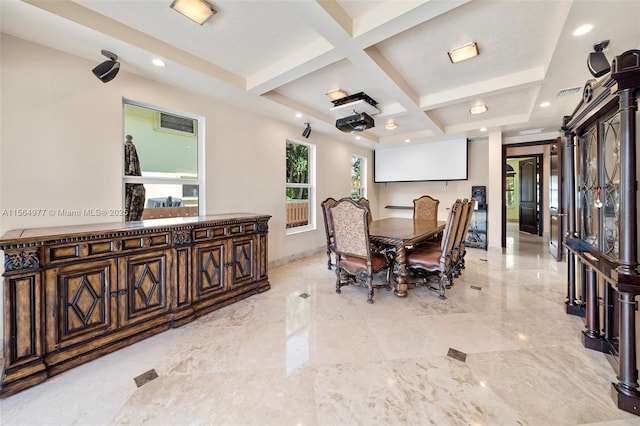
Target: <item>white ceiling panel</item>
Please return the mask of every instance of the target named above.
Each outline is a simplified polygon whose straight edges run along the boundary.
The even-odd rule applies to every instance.
[[[595,42],[610,39],[609,47],[605,52],[609,60],[628,49],[640,49],[640,0],[564,0],[514,1],[492,0],[321,0],[210,0],[218,13],[200,27],[168,7],[172,0],[78,0],[72,1],[0,0],[0,32],[98,62],[101,48],[118,54],[122,73],[130,72],[158,81],[203,94],[292,124],[313,123],[314,134],[325,133],[335,138],[353,141],[355,136],[335,129],[336,114],[329,112],[333,105],[325,93],[338,87],[351,94],[363,91],[377,101],[381,112],[374,116],[376,126],[362,134],[361,142],[373,148],[403,143],[404,139],[420,142],[460,137],[485,137],[478,128],[503,132],[505,138],[520,137],[520,132],[538,128],[540,137],[556,137],[563,116],[573,113],[581,94],[557,97],[559,90],[582,86],[590,78],[585,61]],[[479,43],[480,56],[454,65],[449,62],[447,50],[472,40]],[[488,105],[488,113],[470,116],[467,109],[480,99]],[[593,30],[582,37],[572,36],[573,29],[584,23],[593,24]],[[158,55],[169,64],[162,70],[151,65],[150,60]],[[393,117],[400,127],[392,131],[384,129],[385,120]],[[547,100],[551,105],[543,109],[538,105]]]

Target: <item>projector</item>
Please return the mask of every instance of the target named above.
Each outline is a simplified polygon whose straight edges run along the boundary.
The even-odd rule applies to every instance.
[[[340,130],[344,132],[356,132],[365,130],[374,127],[374,120],[365,112],[341,118],[336,121],[336,127]]]

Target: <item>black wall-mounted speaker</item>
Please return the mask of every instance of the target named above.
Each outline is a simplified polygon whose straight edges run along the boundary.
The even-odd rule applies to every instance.
[[[486,209],[486,186],[472,186],[472,191],[471,198],[475,199],[476,200],[476,204],[478,209]]]
[[[610,65],[605,55],[602,51],[596,51],[589,54],[587,62],[588,68],[590,72],[593,76],[597,78],[602,76],[606,74],[610,71]]]
[[[103,62],[97,66],[92,70],[93,74],[98,78],[104,83],[111,81],[119,73],[120,63],[114,60],[108,60]]]

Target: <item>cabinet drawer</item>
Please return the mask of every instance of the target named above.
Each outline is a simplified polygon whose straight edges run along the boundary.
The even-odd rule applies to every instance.
[[[118,252],[118,244],[113,240],[99,240],[97,241],[86,241],[48,247],[45,254],[47,262],[59,262],[77,259],[89,258],[107,254]]]
[[[151,234],[128,237],[121,239],[122,251],[127,251],[145,248],[156,247],[165,247],[170,245],[171,240],[169,232],[162,232],[164,233]]]
[[[218,226],[204,227],[193,230],[193,241],[196,242],[210,240],[222,237],[238,235],[249,233],[257,232],[257,224],[252,222],[246,223]]]

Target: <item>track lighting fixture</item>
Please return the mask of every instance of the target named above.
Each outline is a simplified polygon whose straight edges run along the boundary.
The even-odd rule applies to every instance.
[[[306,138],[310,138],[309,137],[311,133],[311,130],[310,123],[305,123],[305,127],[302,133],[302,136]]]
[[[115,54],[106,50],[101,50],[102,55],[106,56],[109,60],[103,62],[97,66],[92,70],[93,74],[104,83],[111,81],[119,72],[120,64],[117,60],[119,58]]]

